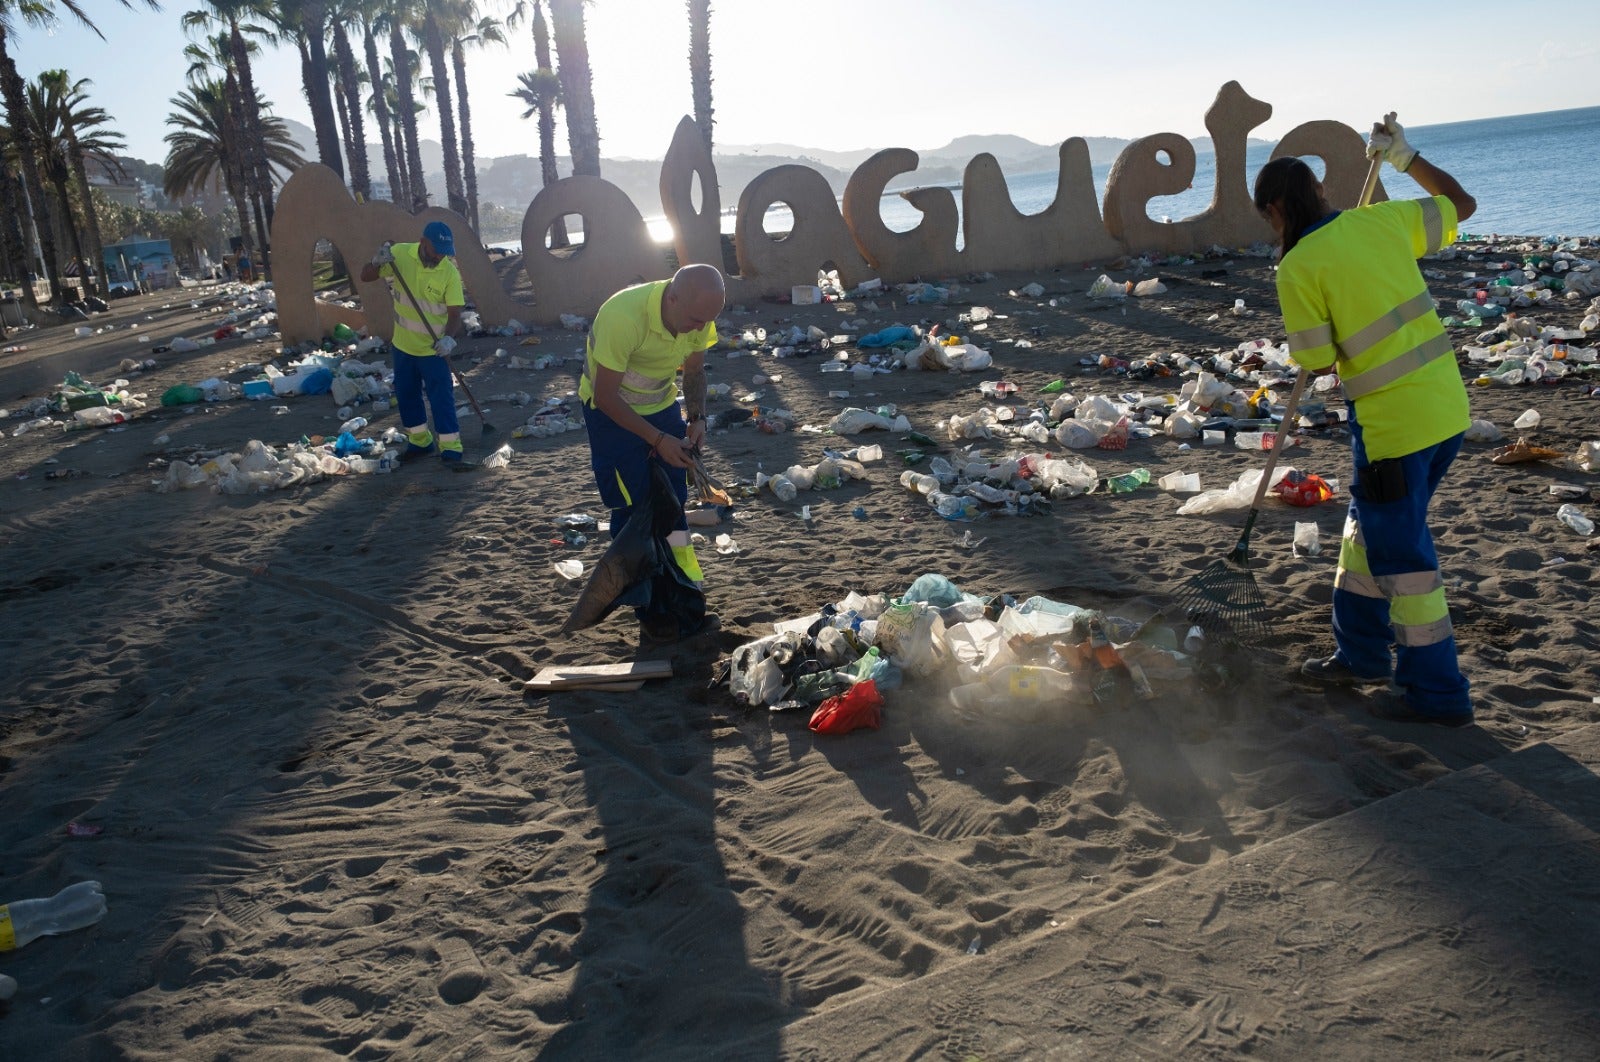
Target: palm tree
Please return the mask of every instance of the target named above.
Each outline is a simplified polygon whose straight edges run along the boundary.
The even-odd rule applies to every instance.
[[[328,0],[277,0],[261,9],[278,28],[279,41],[293,40],[300,54],[302,89],[312,115],[319,161],[343,178],[345,174],[341,153],[336,114],[329,82],[329,67],[324,33],[329,20]]]
[[[518,79],[522,87],[507,94],[522,101],[528,106],[521,117],[526,120],[537,112],[540,144],[541,184],[546,188],[558,179],[554,154],[554,107],[560,104],[560,82],[554,72],[547,68],[541,68],[519,75]],[[553,247],[564,247],[569,244],[563,220],[557,218],[551,233]],[[543,50],[548,53],[548,45]]]
[[[560,80],[574,174],[600,176],[599,140],[592,87],[592,77],[587,50],[582,0],[549,0],[551,19],[558,63],[557,71]]]
[[[710,37],[709,32],[710,0],[686,0],[690,23],[690,51],[689,58],[695,121],[701,132],[709,155],[713,145],[713,110],[712,106]]]
[[[457,10],[462,18],[452,38],[452,59],[454,70],[460,119],[460,132],[467,204],[470,211],[469,219],[475,232],[480,228],[475,150],[472,130],[466,76],[465,45],[470,44],[507,43],[499,21],[489,17],[482,17],[473,22],[477,5],[471,0],[464,0]]]
[[[389,25],[392,68],[396,78],[395,87],[398,106],[396,111],[403,133],[411,208],[415,212],[426,208],[428,199],[418,140],[416,94],[413,84],[412,66],[408,59],[410,53],[405,44],[403,30],[411,13],[413,0],[387,0],[387,20]]]
[[[170,147],[164,164],[163,190],[170,198],[201,190],[218,177],[234,201],[239,217],[245,248],[250,247],[245,200],[244,160],[250,152],[238,139],[223,84],[214,79],[198,79],[170,101],[176,110],[167,117],[167,124],[174,129],[163,138]],[[261,153],[285,174],[305,164],[283,120],[263,113]],[[258,98],[258,110],[265,112],[269,107]]]
[[[414,98],[402,104],[398,87],[400,79],[392,60],[386,57],[383,60],[383,72],[380,78],[380,91],[375,93],[372,102],[374,111],[381,98],[393,124],[392,138],[397,145],[404,144],[406,136],[406,112],[410,115],[411,127],[414,131],[417,117],[426,110],[426,103]],[[415,210],[410,192],[417,187],[418,179],[410,170],[406,152],[399,151],[397,146],[396,166],[401,188],[407,190],[396,202]],[[432,78],[421,76],[420,58],[416,52],[408,50],[405,54],[411,84],[424,100],[433,98]]]
[[[359,16],[359,5],[346,0],[346,5],[333,12],[334,40],[337,75],[336,83],[341,91],[340,105],[347,132],[346,154],[350,164],[350,184],[359,199],[364,201],[371,198],[371,187],[365,139],[366,134],[361,104],[361,88],[354,54],[345,25],[350,18]]]
[[[211,82],[213,70],[221,71],[222,117],[228,144],[234,149],[230,160],[244,200],[240,215],[243,248],[258,261],[266,256],[255,251],[268,247],[271,206],[271,172],[263,178],[256,165],[259,145],[257,133],[261,120],[260,107],[253,108],[246,103],[236,55],[243,54],[248,65],[259,52],[259,45],[253,40],[245,41],[244,32],[270,39],[271,34],[254,24],[240,28],[235,49],[235,35],[228,26],[215,36],[206,36],[184,48],[191,61],[187,75],[191,84]],[[184,20],[191,34],[209,24],[210,14],[192,11]],[[251,238],[248,227],[253,219],[256,238]]]
[[[427,3],[421,9],[421,20],[413,24],[413,29],[427,53],[434,82],[435,102],[439,117],[445,174],[447,201],[449,209],[463,216],[467,215],[467,204],[464,196],[460,157],[457,138],[448,69],[445,64],[443,37],[436,11],[437,3]]]
[[[245,195],[254,209],[254,218],[261,252],[255,256],[262,264],[263,275],[269,275],[268,235],[275,213],[270,167],[263,141],[260,99],[253,81],[252,56],[260,50],[254,41],[246,41],[246,35],[271,40],[271,32],[259,24],[246,21],[249,16],[265,17],[262,0],[205,0],[206,8],[185,13],[182,24],[190,34],[203,33],[205,27],[215,24],[222,29],[226,48],[217,48],[219,65],[230,72],[224,82],[232,122],[236,124],[242,158],[240,177],[244,184]],[[247,225],[250,213],[241,213],[241,226]]]
[[[63,208],[63,214],[77,259],[92,266],[97,281],[90,278],[88,269],[81,276],[88,294],[104,294],[101,237],[97,218],[90,204],[90,189],[87,178],[87,163],[92,161],[108,175],[124,175],[124,170],[115,153],[126,148],[123,136],[107,128],[112,118],[102,108],[89,106],[84,87],[92,83],[87,78],[71,82],[65,69],[42,71],[35,85],[29,85],[29,103],[42,151],[41,156]],[[74,218],[73,191],[85,209],[81,226]],[[88,256],[79,234],[88,236]]]
[[[0,89],[8,114],[12,116],[12,139],[21,167],[27,194],[37,210],[45,201],[43,186],[36,162],[34,138],[26,120],[17,117],[27,114],[25,86],[9,49],[9,42],[17,17],[29,26],[55,29],[63,9],[98,36],[104,37],[81,7],[83,0],[0,0]],[[65,297],[57,280],[59,274],[55,243],[47,225],[41,227],[41,243],[54,300],[61,303]],[[32,308],[39,306],[31,285],[24,285],[25,297]],[[144,4],[154,10],[160,11],[159,0],[143,0]],[[116,0],[125,8],[133,9],[135,0]]]
[[[355,9],[361,21],[364,54],[367,67],[367,83],[372,90],[371,105],[380,132],[391,200],[395,202],[410,202],[397,160],[395,140],[391,134],[390,111],[383,87],[382,73],[376,44],[377,28],[383,7],[382,0],[357,0]]]

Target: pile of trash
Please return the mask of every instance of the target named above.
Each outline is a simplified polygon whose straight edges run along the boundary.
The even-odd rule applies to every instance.
[[[741,706],[767,706],[774,711],[813,707],[812,729],[836,732],[878,724],[873,705],[908,679],[946,688],[949,703],[965,717],[1003,717],[1024,722],[1083,720],[1093,706],[1130,698],[1154,699],[1161,684],[1188,681],[1197,674],[1208,684],[1224,676],[1217,665],[1201,658],[1207,643],[1202,629],[1157,618],[1142,623],[1037,595],[1019,602],[1007,595],[983,598],[962,592],[947,577],[931,573],[920,576],[899,596],[850,594],[806,617],[774,624],[775,633],[739,647],[718,666],[716,678]]]
[[[151,483],[158,494],[205,488],[219,494],[244,495],[283,490],[336,476],[388,472],[393,470],[396,452],[381,440],[356,440],[351,432],[342,432],[336,441],[317,443],[305,440],[274,448],[258,440],[249,440],[242,453],[213,451],[196,454],[194,460],[171,461],[164,477]]]
[[[1576,330],[1543,326],[1523,317],[1508,318],[1494,328],[1479,334],[1472,343],[1462,347],[1468,365],[1475,363],[1483,366],[1473,383],[1479,386],[1514,386],[1538,383],[1554,383],[1566,377],[1600,373],[1600,353],[1590,343],[1600,331],[1600,295],[1591,300],[1585,317]]]

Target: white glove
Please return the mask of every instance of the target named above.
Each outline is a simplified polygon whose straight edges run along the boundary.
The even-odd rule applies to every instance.
[[[1381,157],[1399,172],[1405,172],[1410,166],[1418,153],[1406,140],[1403,127],[1396,121],[1397,112],[1390,112],[1381,123],[1375,123],[1368,142],[1367,154],[1369,158]]]
[[[445,357],[449,357],[457,347],[456,341],[451,336],[441,336],[434,342],[434,350],[436,354]]]
[[[393,264],[395,260],[392,251],[392,242],[386,241],[380,247],[371,260],[372,265],[380,267],[384,265]]]

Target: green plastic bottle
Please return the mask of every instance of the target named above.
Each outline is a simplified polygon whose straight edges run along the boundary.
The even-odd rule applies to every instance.
[[[1114,493],[1129,493],[1150,482],[1150,474],[1147,469],[1141,467],[1120,475],[1107,478],[1106,485],[1109,492]]]

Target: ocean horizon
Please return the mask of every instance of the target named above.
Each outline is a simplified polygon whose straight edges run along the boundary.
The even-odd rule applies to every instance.
[[[1546,237],[1600,236],[1600,106],[1406,128],[1409,142],[1436,165],[1451,173],[1478,202],[1478,212],[1461,226],[1462,235]],[[1181,194],[1151,199],[1146,210],[1152,220],[1179,222],[1203,212],[1211,204],[1215,179],[1214,155],[1197,153],[1192,186]],[[1019,212],[1029,216],[1047,209],[1054,199],[1058,174],[1054,169],[1004,175],[1012,201]],[[882,195],[881,215],[886,226],[896,232],[911,231],[924,216],[895,190]],[[1410,198],[1425,194],[1413,180],[1386,167],[1381,178],[1391,198]],[[1270,158],[1275,142],[1249,145],[1246,154],[1247,183]],[[787,208],[778,204],[766,213],[763,225],[768,232],[787,232],[794,219]],[[644,217],[653,240],[670,244],[672,232],[666,217],[658,212]],[[1092,166],[1096,200],[1102,203],[1113,162]],[[729,209],[722,214],[722,232],[734,233],[737,213]],[[493,241],[493,245],[521,251],[521,240]],[[960,182],[924,185],[960,191]],[[1321,172],[1320,159],[1310,161]]]

